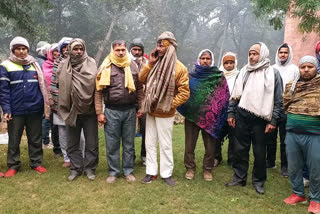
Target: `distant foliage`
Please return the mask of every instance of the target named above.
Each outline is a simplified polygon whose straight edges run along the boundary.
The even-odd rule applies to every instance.
[[[285,16],[288,11],[294,16],[300,18],[299,29],[303,32],[309,33],[313,31],[320,33],[320,0],[251,0],[255,7],[255,14],[258,16],[267,16],[271,25],[273,25],[275,29],[279,29],[283,27],[283,20]]]

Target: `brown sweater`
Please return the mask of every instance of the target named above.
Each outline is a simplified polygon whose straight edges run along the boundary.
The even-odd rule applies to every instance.
[[[160,110],[156,109],[156,110],[150,113],[151,116],[163,118],[173,117],[175,113],[177,107],[181,105],[187,101],[189,99],[190,95],[189,82],[188,71],[186,67],[178,60],[177,61],[176,65],[175,80],[175,94],[174,98],[172,102],[172,107],[170,111],[168,112],[164,112]],[[152,67],[149,63],[144,66],[139,74],[139,79],[142,84],[146,84],[147,79],[150,71],[151,71]]]

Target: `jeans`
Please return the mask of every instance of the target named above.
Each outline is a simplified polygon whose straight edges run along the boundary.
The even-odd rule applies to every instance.
[[[115,110],[107,108],[105,110],[105,114],[107,121],[104,127],[106,144],[109,176],[120,176],[120,140],[122,143],[123,148],[122,153],[122,169],[125,176],[133,173],[134,167],[134,142],[135,134],[136,112],[136,108],[131,108],[127,110]]]

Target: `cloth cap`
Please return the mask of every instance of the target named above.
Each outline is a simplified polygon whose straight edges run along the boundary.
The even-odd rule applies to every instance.
[[[58,46],[59,48],[58,43],[53,43],[51,46],[51,50],[54,51],[54,50],[58,50]]]
[[[162,40],[168,40],[176,49],[178,45],[177,46],[177,42],[173,33],[168,31],[163,32],[160,36],[159,36],[157,40],[158,42]]]
[[[306,63],[310,63],[314,65],[316,67],[318,67],[319,63],[317,59],[315,57],[307,55],[307,56],[302,57],[299,61],[299,68],[302,64]]]
[[[15,37],[10,43],[10,51],[13,51],[14,47],[15,46],[22,45],[28,48],[29,51],[30,49],[30,47],[28,42],[25,38],[21,37],[17,36],[19,37]]]

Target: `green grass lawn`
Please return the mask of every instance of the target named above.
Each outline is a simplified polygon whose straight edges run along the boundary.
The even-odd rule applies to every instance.
[[[45,150],[43,164],[49,171],[45,174],[39,174],[29,168],[26,143],[21,144],[21,153],[22,167],[18,174],[10,179],[0,178],[0,213],[221,213],[225,214],[234,213],[270,213],[274,214],[283,213],[307,213],[308,205],[286,206],[282,200],[291,194],[291,188],[288,179],[282,178],[280,174],[279,160],[277,163],[277,169],[268,170],[268,179],[265,185],[265,195],[258,195],[251,184],[251,162],[248,182],[246,187],[225,187],[224,184],[232,179],[233,171],[226,163],[227,142],[223,147],[223,156],[224,160],[220,166],[214,170],[214,181],[205,183],[202,176],[202,159],[204,152],[204,146],[200,137],[196,151],[197,170],[195,179],[191,181],[184,179],[185,169],[183,161],[184,151],[184,135],[183,126],[179,125],[174,127],[173,142],[173,150],[175,164],[173,177],[176,181],[176,186],[170,188],[159,178],[150,184],[143,184],[139,181],[145,176],[145,168],[140,165],[140,152],[141,138],[136,138],[136,149],[137,159],[135,165],[135,174],[137,181],[133,183],[127,183],[124,178],[120,178],[115,184],[106,184],[107,173],[106,154],[103,131],[100,129],[100,162],[96,172],[98,178],[92,182],[83,176],[72,182],[66,181],[69,174],[68,169],[62,168],[63,159],[54,159],[52,150]],[[3,173],[6,168],[6,145],[0,145],[0,168]]]

